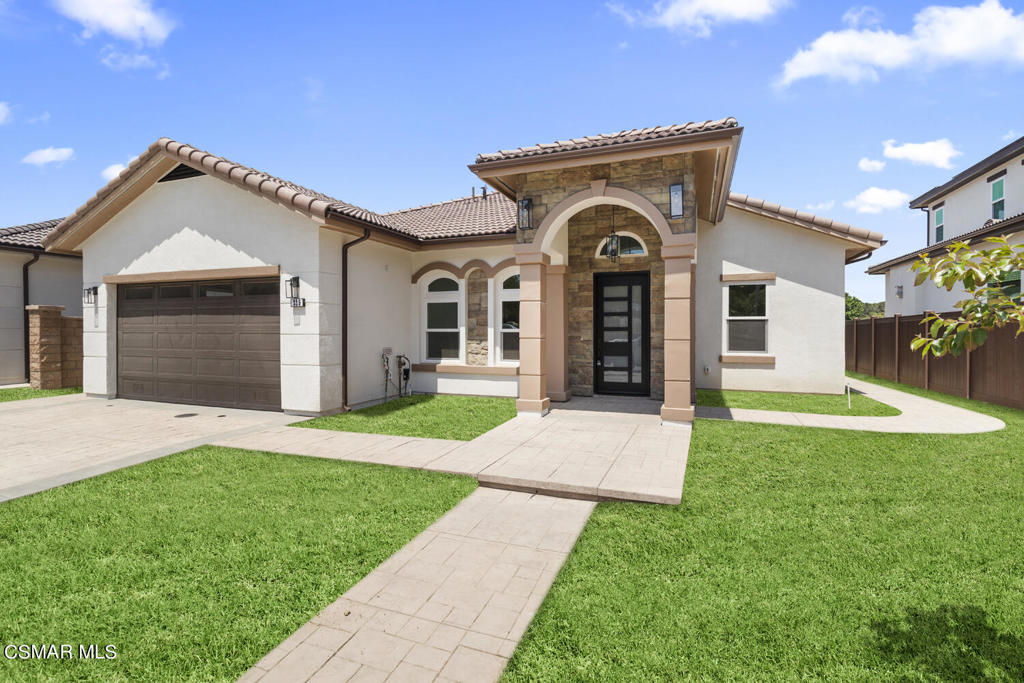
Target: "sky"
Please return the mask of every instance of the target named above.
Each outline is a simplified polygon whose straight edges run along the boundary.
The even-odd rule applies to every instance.
[[[375,211],[395,210],[468,195],[481,182],[466,169],[478,153],[618,130],[734,116],[745,127],[732,190],[884,233],[888,243],[869,261],[847,266],[847,290],[866,301],[883,300],[883,277],[865,275],[866,266],[924,246],[926,214],[907,208],[907,202],[1023,134],[1021,75],[1024,64],[1024,5],[1001,0],[935,5],[922,1],[864,5],[824,0],[708,0],[529,2],[317,2],[125,0],[0,0],[0,226],[66,216],[158,137],[167,136]]]

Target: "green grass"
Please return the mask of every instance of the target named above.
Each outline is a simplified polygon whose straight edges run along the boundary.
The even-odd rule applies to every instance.
[[[444,395],[414,395],[342,414],[318,418],[296,423],[292,426],[354,432],[459,440],[471,440],[516,416],[515,399],[505,398]]]
[[[897,435],[701,420],[696,422],[681,506],[600,503],[506,672],[507,680],[651,681],[656,680],[1024,680],[1024,412],[918,390],[912,392],[996,416],[1008,423],[1006,430],[978,435]]]
[[[81,393],[81,387],[43,390],[26,387],[10,388],[0,389],[0,402],[4,402],[48,397],[72,394]]]
[[[193,681],[232,680],[475,488],[472,479],[413,470],[214,447],[202,447],[0,505],[0,643],[115,644],[118,658],[107,661],[9,661],[0,656],[0,680]]]
[[[899,415],[900,411],[886,404],[876,401],[856,392],[851,392],[849,409],[846,394],[839,395],[809,394],[726,390],[722,391],[697,389],[697,405],[701,406],[767,410],[834,415],[863,416],[892,416]]]

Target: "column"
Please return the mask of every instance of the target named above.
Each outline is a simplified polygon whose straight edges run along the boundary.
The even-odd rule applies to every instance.
[[[29,315],[29,364],[30,384],[33,389],[62,389],[62,316],[63,306],[30,305],[26,307]]]
[[[567,331],[567,266],[563,265],[547,266],[547,315],[546,362],[548,390],[546,395],[553,401],[563,402],[569,400],[571,396],[568,379]]]
[[[664,347],[665,389],[661,415],[663,422],[692,422],[694,415],[692,396],[692,331],[691,318],[692,290],[692,262],[695,244],[664,245],[662,251],[665,267],[664,324],[665,332]]]
[[[523,252],[517,254],[517,262],[520,267],[520,345],[519,396],[515,406],[520,413],[544,415],[549,411],[550,399],[547,394],[547,358],[546,339],[547,317],[546,303],[547,291],[547,265],[551,259],[541,252]]]

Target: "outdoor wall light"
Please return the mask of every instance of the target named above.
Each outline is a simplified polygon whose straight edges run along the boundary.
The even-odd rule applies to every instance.
[[[620,236],[614,232],[614,227],[612,232],[607,236],[607,258],[613,263],[617,263],[619,258],[620,242]]]
[[[670,210],[670,218],[681,218],[683,215],[683,184],[672,184],[669,188]]]
[[[96,285],[91,287],[87,287],[83,289],[83,302],[87,304],[92,304],[96,303],[98,288]]]
[[[895,290],[896,296],[898,299],[902,299],[904,295],[904,286],[902,285],[896,285]]]
[[[517,201],[518,219],[518,228],[521,230],[528,230],[532,228],[532,198],[524,198]]]
[[[287,284],[288,298],[293,299],[299,298],[300,284],[300,280],[298,276],[294,276],[288,279]]]

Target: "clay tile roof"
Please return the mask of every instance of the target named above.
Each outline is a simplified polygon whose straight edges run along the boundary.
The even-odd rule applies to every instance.
[[[804,211],[782,206],[778,204],[736,193],[730,193],[728,201],[729,206],[785,221],[795,225],[855,242],[875,249],[885,243],[882,234],[831,219],[817,216]]]
[[[486,196],[468,197],[388,213],[383,216],[395,229],[415,235],[424,240],[498,234],[514,234],[516,229],[516,207],[513,201],[498,193],[491,193]]]
[[[29,224],[0,228],[0,245],[5,245],[33,249],[43,250],[43,239],[52,232],[65,219],[59,218]]]
[[[723,119],[638,129],[625,130],[614,133],[588,136],[550,143],[541,143],[531,146],[477,155],[476,164],[539,156],[547,154],[596,148],[614,145],[660,139],[680,137],[738,127],[738,121],[731,116]]]

